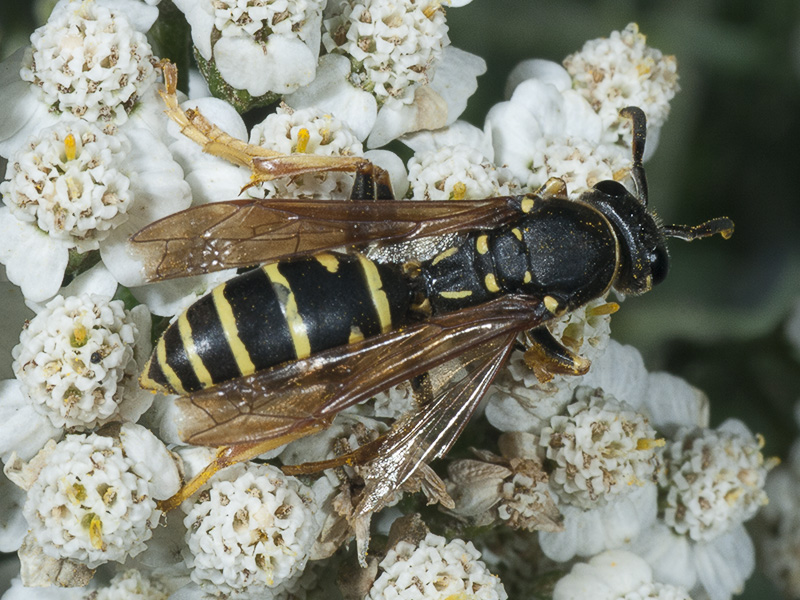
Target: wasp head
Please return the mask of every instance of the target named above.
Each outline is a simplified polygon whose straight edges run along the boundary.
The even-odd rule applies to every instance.
[[[675,237],[688,241],[720,233],[726,239],[732,236],[734,225],[730,219],[723,217],[711,220],[696,226],[672,225],[660,226],[653,215],[647,210],[648,194],[646,175],[642,164],[646,135],[646,117],[639,107],[626,107],[619,114],[632,120],[632,147],[633,165],[630,172],[636,192],[635,196],[620,183],[612,180],[601,181],[580,198],[594,205],[608,219],[615,231],[619,246],[620,254],[614,288],[624,294],[640,294],[648,291],[666,277],[669,267],[669,259],[666,243],[666,237]]]

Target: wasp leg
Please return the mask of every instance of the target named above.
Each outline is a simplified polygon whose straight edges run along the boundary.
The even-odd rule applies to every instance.
[[[179,105],[177,95],[177,67],[165,59],[161,64],[165,82],[165,90],[158,90],[167,107],[166,115],[180,126],[181,133],[202,147],[203,151],[249,169],[253,175],[251,185],[285,176],[299,175],[304,173],[326,171],[337,171],[352,172],[368,161],[362,157],[318,156],[302,153],[286,155],[234,138],[206,119],[198,110],[192,109],[182,110]]]
[[[544,199],[556,198],[559,199],[567,199],[567,187],[565,182],[563,179],[556,177],[550,177],[534,194]]]
[[[364,161],[363,164],[358,165],[355,171],[355,177],[350,197],[351,200],[394,200],[395,198],[388,172],[368,161]]]
[[[301,429],[292,432],[283,436],[258,442],[219,447],[211,463],[189,481],[174,495],[168,499],[158,503],[159,510],[167,512],[177,507],[194,494],[216,473],[222,469],[244,461],[249,460],[292,441],[328,428],[330,421],[316,421]]]
[[[525,332],[529,344],[524,356],[524,361],[527,366],[532,369],[538,380],[543,383],[551,380],[555,374],[572,375],[582,375],[587,372],[591,364],[589,360],[581,357],[569,350],[554,338],[552,334],[546,326],[540,326]]]

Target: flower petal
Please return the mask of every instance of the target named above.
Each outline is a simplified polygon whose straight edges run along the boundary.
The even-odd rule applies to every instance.
[[[7,207],[1,207],[0,212],[0,261],[6,265],[6,272],[9,280],[20,286],[26,298],[35,301],[43,301],[55,295],[60,288],[68,261],[68,250],[66,246],[58,243],[29,223],[21,222],[12,215]]]
[[[0,113],[0,156],[8,158],[17,150],[34,131],[54,123],[56,118],[48,113],[47,107],[37,100],[31,92],[31,84],[21,79],[19,74],[24,54],[30,48],[22,48],[0,63],[0,99],[3,109]]]
[[[317,107],[332,114],[347,125],[360,141],[366,139],[375,124],[378,111],[377,102],[372,95],[351,85],[346,79],[350,74],[350,64],[346,57],[339,55],[325,55],[319,59],[316,78],[308,85],[284,97],[287,104],[298,109]]]
[[[316,71],[316,56],[305,43],[295,38],[274,35],[269,38],[265,47],[250,36],[243,34],[223,36],[214,46],[214,56],[217,68],[226,82],[236,89],[247,90],[252,96],[261,96],[268,92],[288,93],[313,81]]]
[[[552,61],[541,59],[530,59],[521,62],[513,68],[508,77],[505,89],[505,98],[510,99],[514,91],[520,83],[528,79],[535,79],[555,86],[559,91],[563,92],[572,88],[572,80],[568,72],[558,63]]]
[[[0,381],[0,458],[6,463],[14,451],[22,460],[28,460],[35,456],[48,440],[60,438],[62,431],[51,424],[48,418],[37,412],[23,394],[18,379],[9,379]]]
[[[487,68],[485,60],[478,56],[451,46],[444,47],[441,60],[437,65],[430,87],[443,98],[447,105],[447,119],[446,124],[451,124],[462,114],[466,107],[468,99],[477,91],[477,77],[484,74]]]

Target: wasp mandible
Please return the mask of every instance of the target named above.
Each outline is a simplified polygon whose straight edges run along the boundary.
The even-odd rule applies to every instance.
[[[394,201],[387,174],[363,159],[276,155],[227,137],[196,112],[180,110],[174,95],[174,67],[165,65],[168,113],[203,148],[251,168],[256,180],[319,170],[343,170],[356,172],[351,200],[239,200],[198,206],[157,221],[131,238],[152,281],[227,268],[261,266],[230,279],[190,306],[162,335],[140,379],[143,386],[181,395],[181,435],[187,443],[219,448],[215,461],[164,507],[174,506],[197,490],[216,470],[328,427],[337,413],[403,381],[416,380],[442,365],[455,365],[437,386],[422,386],[417,410],[396,422],[384,435],[336,460],[293,468],[295,473],[344,464],[366,465],[367,476],[352,520],[356,529],[396,491],[412,483],[446,504],[450,501],[440,481],[425,465],[449,450],[523,332],[526,362],[543,378],[555,373],[583,374],[590,363],[566,348],[548,332],[547,322],[606,294],[611,287],[626,295],[645,293],[664,279],[668,271],[667,236],[690,241],[719,233],[727,239],[733,232],[732,220],[720,217],[697,226],[659,226],[647,209],[648,191],[642,160],[646,134],[645,114],[633,106],[620,112],[633,123],[633,193],[614,180],[602,181],[575,199],[568,199],[564,182],[553,178],[536,193],[471,201]],[[467,231],[460,241],[428,260],[397,265],[374,262],[358,251],[339,253],[336,248],[415,239]]]

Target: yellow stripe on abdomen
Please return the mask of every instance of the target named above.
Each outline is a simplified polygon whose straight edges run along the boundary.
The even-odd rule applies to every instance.
[[[274,288],[282,309],[290,334],[297,358],[301,359],[310,356],[311,352],[310,343],[306,327],[299,312],[295,296],[288,281],[280,272],[277,264],[270,264],[262,267]]]
[[[234,357],[240,372],[243,375],[248,375],[255,372],[255,366],[244,344],[239,337],[237,324],[231,307],[224,295],[224,291],[225,285],[223,284],[214,289],[212,293],[212,297],[217,314],[219,318],[229,346]]]

